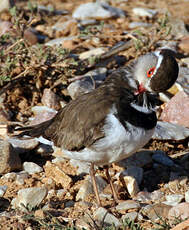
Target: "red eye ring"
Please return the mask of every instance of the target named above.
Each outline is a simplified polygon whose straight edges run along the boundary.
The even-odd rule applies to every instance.
[[[153,74],[155,70],[155,67],[150,68],[147,72],[147,77],[149,77],[150,78]]]

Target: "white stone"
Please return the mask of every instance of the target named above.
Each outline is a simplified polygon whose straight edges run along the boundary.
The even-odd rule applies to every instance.
[[[184,198],[185,197],[181,194],[170,194],[172,195],[167,195],[165,196],[166,200],[167,201],[161,202],[167,205],[174,206],[175,206],[181,202]]]
[[[135,221],[138,215],[138,213],[136,212],[130,212],[128,213],[127,213],[120,218],[123,220],[123,221],[128,218],[133,221]]]
[[[131,176],[126,176],[122,178],[124,179],[127,189],[127,190],[130,196],[133,197],[140,191],[138,185],[138,184],[135,178]]]
[[[0,186],[0,197],[3,197],[5,193],[7,190],[8,186],[4,185],[2,186]]]
[[[189,190],[185,192],[185,201],[188,202],[189,202]]]
[[[31,162],[24,162],[23,167],[24,170],[30,174],[39,173],[43,171],[43,168],[36,164],[37,163]]]
[[[76,19],[82,19],[80,20],[89,19],[106,19],[114,17],[124,17],[125,15],[125,13],[120,9],[112,7],[111,6],[104,2],[103,3],[97,2],[90,2],[88,3],[82,4],[73,12],[72,17]]]
[[[104,54],[107,50],[107,49],[100,47],[99,48],[95,48],[88,51],[84,52],[79,55],[79,57],[81,60],[90,58],[91,56],[95,56]]]
[[[104,223],[107,224],[113,224],[116,226],[114,227],[119,227],[121,224],[119,220],[112,214],[108,213],[108,210],[104,209],[106,208],[101,207],[99,208],[95,211],[93,216],[94,216],[95,219],[101,222],[103,220]]]
[[[157,13],[157,11],[155,10],[145,8],[135,7],[137,8],[133,8],[133,13],[138,16],[146,17],[153,18]]]
[[[140,208],[140,204],[137,202],[132,200],[128,200],[120,203],[115,207],[117,211],[127,210],[132,209],[139,209]]]
[[[23,211],[26,211],[26,209],[25,207],[33,208],[37,206],[43,201],[47,194],[47,189],[44,187],[33,187],[31,188],[27,188],[19,190],[18,193],[17,197],[12,200],[11,204],[13,208],[18,208]]]

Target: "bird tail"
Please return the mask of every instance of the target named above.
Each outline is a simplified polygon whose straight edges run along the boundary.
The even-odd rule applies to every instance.
[[[38,137],[42,135],[45,137],[45,132],[51,124],[53,121],[53,119],[51,119],[36,125],[23,127],[19,127],[14,129],[14,133],[10,136],[21,138],[20,137],[28,136],[33,137]]]

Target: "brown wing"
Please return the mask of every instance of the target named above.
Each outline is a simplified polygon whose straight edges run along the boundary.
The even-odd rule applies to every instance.
[[[98,139],[103,137],[104,135],[102,128],[104,124],[105,119],[109,111],[112,106],[112,101],[109,99],[109,95],[105,95],[104,91],[100,90],[95,90],[95,94],[94,92],[83,95],[77,99],[71,102],[67,105],[57,114],[48,128],[44,132],[46,137],[54,141],[54,145],[70,150],[78,150],[90,145]]]

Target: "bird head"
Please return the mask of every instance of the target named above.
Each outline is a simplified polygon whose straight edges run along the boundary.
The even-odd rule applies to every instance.
[[[162,50],[149,53],[140,57],[139,58],[136,62],[134,66],[133,73],[134,77],[139,83],[138,92],[137,90],[136,94],[141,93],[146,91],[160,93],[158,92],[163,92],[169,89],[175,82],[178,76],[178,70],[179,70],[177,62],[174,57],[171,51],[171,50],[166,49],[162,49]]]

